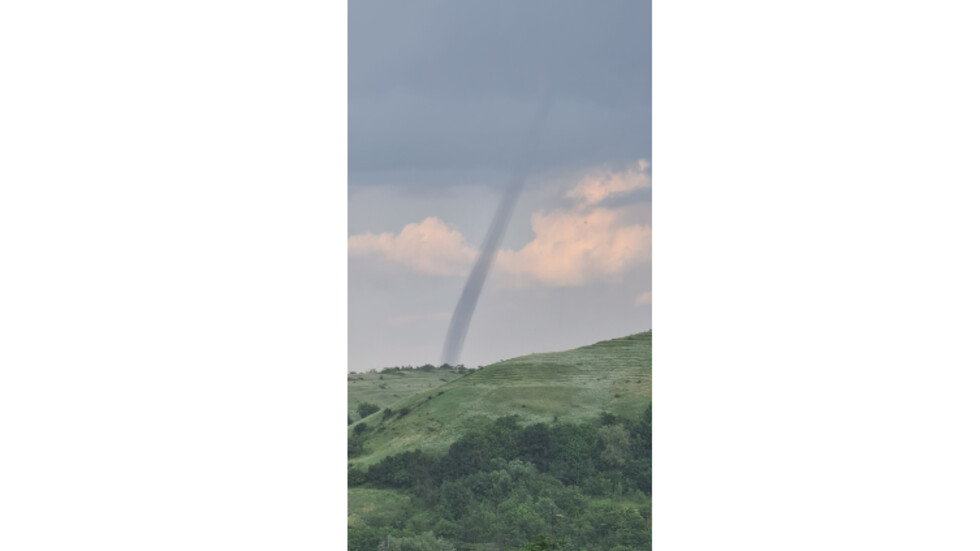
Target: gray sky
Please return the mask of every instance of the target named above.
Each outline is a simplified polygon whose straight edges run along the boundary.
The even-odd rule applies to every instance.
[[[515,355],[566,348],[649,329],[650,255],[650,6],[648,1],[485,2],[360,0],[349,4],[349,370],[438,362],[450,316],[512,170],[546,80],[550,80],[554,98],[531,171],[473,319],[460,361],[477,366]]]

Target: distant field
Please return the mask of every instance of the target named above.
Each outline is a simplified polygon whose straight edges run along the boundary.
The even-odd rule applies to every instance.
[[[348,383],[349,410],[356,421],[356,404],[366,401],[392,409],[387,420],[381,411],[361,421],[368,426],[363,454],[350,460],[352,464],[364,466],[375,463],[386,456],[418,448],[425,451],[442,452],[468,428],[504,415],[516,415],[520,423],[551,422],[557,418],[564,421],[580,421],[593,418],[604,412],[637,418],[651,403],[651,332],[645,332],[568,351],[528,355],[503,361],[454,379],[435,375],[441,372],[398,375],[359,375],[365,379]]]
[[[347,383],[348,415],[354,421],[358,421],[357,407],[363,403],[371,403],[383,408],[387,407],[400,400],[456,379],[461,376],[449,370],[436,370],[429,372],[415,369],[386,374],[376,373],[357,373],[349,374]]]

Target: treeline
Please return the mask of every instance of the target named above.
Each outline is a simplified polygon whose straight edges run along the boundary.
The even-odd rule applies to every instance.
[[[649,549],[650,536],[649,503],[650,489],[650,408],[640,419],[633,420],[606,414],[592,423],[541,423],[520,427],[514,417],[501,418],[483,428],[469,431],[441,457],[416,451],[391,456],[365,470],[351,468],[348,474],[348,485],[393,489],[411,494],[414,504],[405,517],[387,525],[370,525],[349,530],[349,550],[375,551],[381,540],[389,536],[414,537],[431,532],[431,536],[465,550],[472,544],[494,543],[506,549]]]
[[[421,366],[410,366],[412,365],[402,366],[386,367],[381,370],[381,374],[394,374],[402,372],[411,371],[433,372],[434,371],[447,371],[461,374],[476,370],[467,368],[462,364],[452,366],[446,363],[437,367],[432,364],[425,364]]]
[[[481,365],[476,368],[467,368],[463,363],[454,366],[445,363],[439,366],[431,364],[426,364],[419,366],[414,366],[410,365],[386,367],[380,370],[372,369],[366,372],[370,374],[396,374],[404,372],[419,371],[423,372],[446,371],[459,374],[465,374],[480,369]],[[352,371],[347,375],[352,376],[358,376],[358,372]]]

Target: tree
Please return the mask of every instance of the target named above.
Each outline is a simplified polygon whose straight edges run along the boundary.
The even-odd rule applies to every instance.
[[[539,534],[530,541],[521,546],[518,551],[559,551],[565,548],[566,542],[544,534]]]
[[[375,412],[380,410],[380,407],[374,404],[365,402],[358,405],[357,411],[359,416],[363,418],[368,416]]]
[[[348,439],[348,458],[352,458],[355,457],[363,452],[363,438],[357,436],[353,436]]]
[[[411,504],[398,514],[371,515],[348,527],[352,551],[388,551],[441,550],[494,543],[498,549],[533,551],[596,549],[606,550],[650,549],[650,506],[623,502],[616,496],[636,496],[637,490],[650,495],[650,408],[640,418],[631,418],[608,415],[583,423],[540,423],[522,427],[514,416],[503,417],[471,427],[442,455],[433,455],[417,450],[386,457],[364,470],[348,468],[348,485],[390,489],[411,496]],[[386,426],[380,423],[363,431],[351,426],[349,451],[363,453],[359,446],[367,435]],[[381,416],[397,417],[401,411],[384,410]]]
[[[547,425],[538,423],[526,427],[517,435],[517,445],[519,456],[523,459],[532,463],[540,470],[547,470],[550,445],[549,431]]]
[[[455,551],[455,547],[449,542],[437,537],[430,531],[422,534],[404,537],[399,537],[389,536],[379,544],[378,551]]]
[[[348,465],[348,477],[347,479],[348,487],[358,486],[365,483],[367,479],[364,471],[354,466]]]
[[[598,437],[602,447],[600,455],[600,459],[610,465],[617,468],[622,467],[626,462],[629,457],[630,447],[629,434],[625,428],[621,425],[607,425],[599,428],[598,433]]]

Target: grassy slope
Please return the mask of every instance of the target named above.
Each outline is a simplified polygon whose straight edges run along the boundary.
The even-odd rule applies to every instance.
[[[500,416],[517,414],[521,423],[550,422],[557,416],[560,420],[578,421],[596,417],[602,411],[636,417],[651,403],[651,333],[645,332],[568,351],[529,355],[499,362],[457,379],[398,400],[386,406],[397,412],[404,407],[411,411],[404,417],[394,416],[383,422],[380,411],[363,420],[370,429],[364,445],[364,454],[351,460],[352,464],[363,466],[375,463],[386,456],[418,448],[427,451],[442,452],[469,427]]]
[[[384,524],[389,525],[394,524],[395,519],[405,516],[410,505],[410,496],[393,490],[354,487],[348,489],[347,494],[348,503],[347,514],[348,526],[363,527],[368,519],[377,524]]]
[[[348,415],[353,421],[358,421],[357,407],[362,403],[371,403],[383,408],[388,407],[401,399],[438,386],[455,379],[460,376],[450,371],[437,369],[431,372],[426,372],[418,370],[400,371],[396,374],[358,373],[348,375]]]

